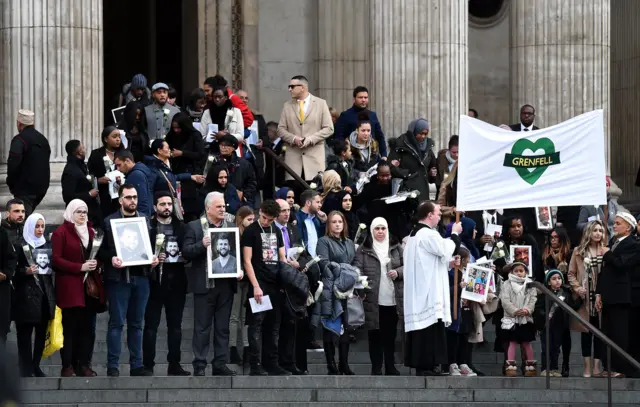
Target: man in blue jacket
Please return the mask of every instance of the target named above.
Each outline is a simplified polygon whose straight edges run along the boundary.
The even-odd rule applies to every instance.
[[[155,171],[149,168],[141,162],[135,163],[133,155],[130,151],[126,150],[118,153],[114,160],[116,169],[126,175],[126,183],[134,186],[138,195],[138,203],[137,210],[141,214],[149,218],[153,213],[153,205],[154,187],[157,175]]]
[[[368,110],[369,100],[369,92],[367,88],[363,86],[357,86],[353,92],[353,106],[341,113],[335,125],[335,139],[348,140],[350,135],[356,128],[358,120],[358,114],[364,110]],[[378,143],[380,147],[381,158],[386,159],[388,153],[386,141],[377,116],[375,112],[369,110],[369,114],[372,130],[372,134],[374,138]]]
[[[325,228],[327,217],[320,209],[322,205],[322,199],[320,195],[316,190],[308,189],[303,192],[300,196],[300,202],[302,205],[300,209],[296,214],[297,226],[304,245],[309,253],[312,257],[316,257],[316,246],[319,238],[324,236],[323,228]]]

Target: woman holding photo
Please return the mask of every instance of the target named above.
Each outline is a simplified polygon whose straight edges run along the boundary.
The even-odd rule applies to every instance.
[[[87,219],[87,206],[82,200],[71,200],[64,213],[64,223],[53,232],[52,239],[52,258],[53,268],[56,275],[56,303],[62,310],[62,321],[64,336],[64,345],[61,351],[62,363],[61,377],[70,377],[74,375],[74,367],[78,367],[75,373],[79,376],[90,377],[97,375],[90,367],[90,360],[95,340],[95,335],[92,324],[101,301],[87,295],[85,285],[85,275],[96,273],[98,265],[96,260],[89,260],[91,250],[94,239],[94,231],[91,224]],[[98,276],[95,280],[100,281],[102,277]]]
[[[45,219],[40,213],[34,213],[26,219],[23,230],[23,238],[14,248],[18,255],[18,265],[13,281],[15,290],[13,296],[12,314],[16,325],[17,343],[20,362],[20,373],[22,377],[46,377],[40,368],[40,363],[45,345],[46,333],[49,321],[55,317],[55,306],[56,302],[52,276],[50,267],[39,272],[38,257],[47,254],[42,250],[49,250],[51,246],[44,236],[45,228]],[[35,330],[35,338],[32,349],[31,337]],[[38,274],[43,272],[48,274]]]
[[[568,281],[574,294],[583,299],[582,306],[578,309],[578,313],[596,327],[600,327],[599,314],[595,306],[596,287],[602,266],[602,257],[606,249],[606,243],[604,237],[604,225],[602,221],[597,220],[588,223],[584,230],[580,244],[573,251],[569,267]],[[584,359],[584,368],[583,377],[599,376],[603,370],[601,360],[604,356],[605,348],[601,341],[590,332],[576,319],[572,319],[571,330],[581,332],[581,339],[582,355]]]

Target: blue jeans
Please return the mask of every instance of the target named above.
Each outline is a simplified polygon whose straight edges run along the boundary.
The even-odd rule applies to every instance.
[[[108,368],[118,368],[121,351],[121,340],[125,317],[127,322],[127,343],[130,354],[130,369],[142,368],[142,344],[144,315],[150,292],[149,280],[145,277],[131,276],[128,284],[124,279],[118,282],[112,281],[107,281],[106,285],[109,304],[109,319],[107,336],[108,362]]]

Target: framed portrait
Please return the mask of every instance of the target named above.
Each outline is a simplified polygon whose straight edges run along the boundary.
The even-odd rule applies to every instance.
[[[111,219],[111,225],[116,253],[118,258],[122,259],[122,266],[151,265],[153,258],[153,253],[150,241],[146,218],[142,217],[135,217],[133,218]]]
[[[208,232],[211,239],[211,243],[207,250],[207,270],[209,278],[236,278],[241,275],[240,254],[240,237],[238,228],[210,228]]]
[[[510,256],[513,262],[521,262],[528,266],[528,276],[532,277],[533,273],[532,268],[532,247],[529,245],[510,245]]]
[[[124,110],[126,107],[127,106],[122,106],[124,107],[116,108],[111,110],[113,119],[115,124],[117,125],[123,118],[124,114]]]
[[[465,285],[464,289],[462,291],[461,298],[464,299],[475,302],[481,302],[486,301],[487,296],[493,275],[493,270],[490,268],[484,267],[474,264],[469,264],[463,276],[463,281]]]
[[[47,275],[52,273],[51,265],[52,251],[51,249],[45,249],[35,248],[32,254],[34,262],[38,267],[37,273],[43,275]]]
[[[535,207],[537,226],[538,230],[552,230],[553,228],[552,212],[550,206]]]

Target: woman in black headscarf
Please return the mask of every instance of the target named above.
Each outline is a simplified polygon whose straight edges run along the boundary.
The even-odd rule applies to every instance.
[[[134,162],[143,162],[145,154],[146,154],[149,148],[149,137],[146,130],[146,117],[144,111],[145,106],[140,101],[132,101],[124,108],[123,117],[120,128],[125,131],[125,136],[127,139],[127,149],[130,150],[134,157]]]
[[[418,190],[420,194],[419,200],[424,200],[429,199],[429,183],[435,183],[437,171],[436,157],[432,150],[433,142],[428,136],[430,129],[428,120],[420,118],[415,120],[410,123],[407,132],[395,140],[390,140],[390,146],[391,150],[388,159],[392,166],[391,168],[393,177],[403,179],[402,190]]]
[[[219,164],[212,167],[211,168],[206,176],[206,180],[204,186],[200,189],[199,209],[199,213],[204,212],[204,201],[208,193],[213,192],[219,192],[225,195],[224,196],[226,207],[226,212],[235,215],[237,211],[242,205],[237,190],[230,181],[227,167],[223,164]]]
[[[165,139],[171,150],[171,168],[175,174],[187,173],[192,174],[202,174],[203,168],[203,164],[205,157],[203,140],[199,131],[195,129],[188,113],[184,112],[180,112],[173,117],[171,128]],[[198,200],[198,184],[191,180],[186,180],[181,182],[181,199],[184,212],[185,223],[198,218],[200,214]]]
[[[104,175],[108,172],[115,171],[115,166],[114,162],[115,156],[122,148],[120,130],[114,126],[106,126],[102,132],[101,138],[103,146],[91,152],[87,165],[89,173],[98,179],[98,191],[100,199],[100,210],[102,218],[104,218],[115,212],[119,209],[120,205],[117,198],[112,199],[109,192],[110,179]]]
[[[353,209],[353,199],[352,194],[347,191],[343,190],[336,194],[336,199],[340,204],[339,210],[345,217],[348,228],[349,238],[353,240],[359,227],[360,222],[356,213]]]

